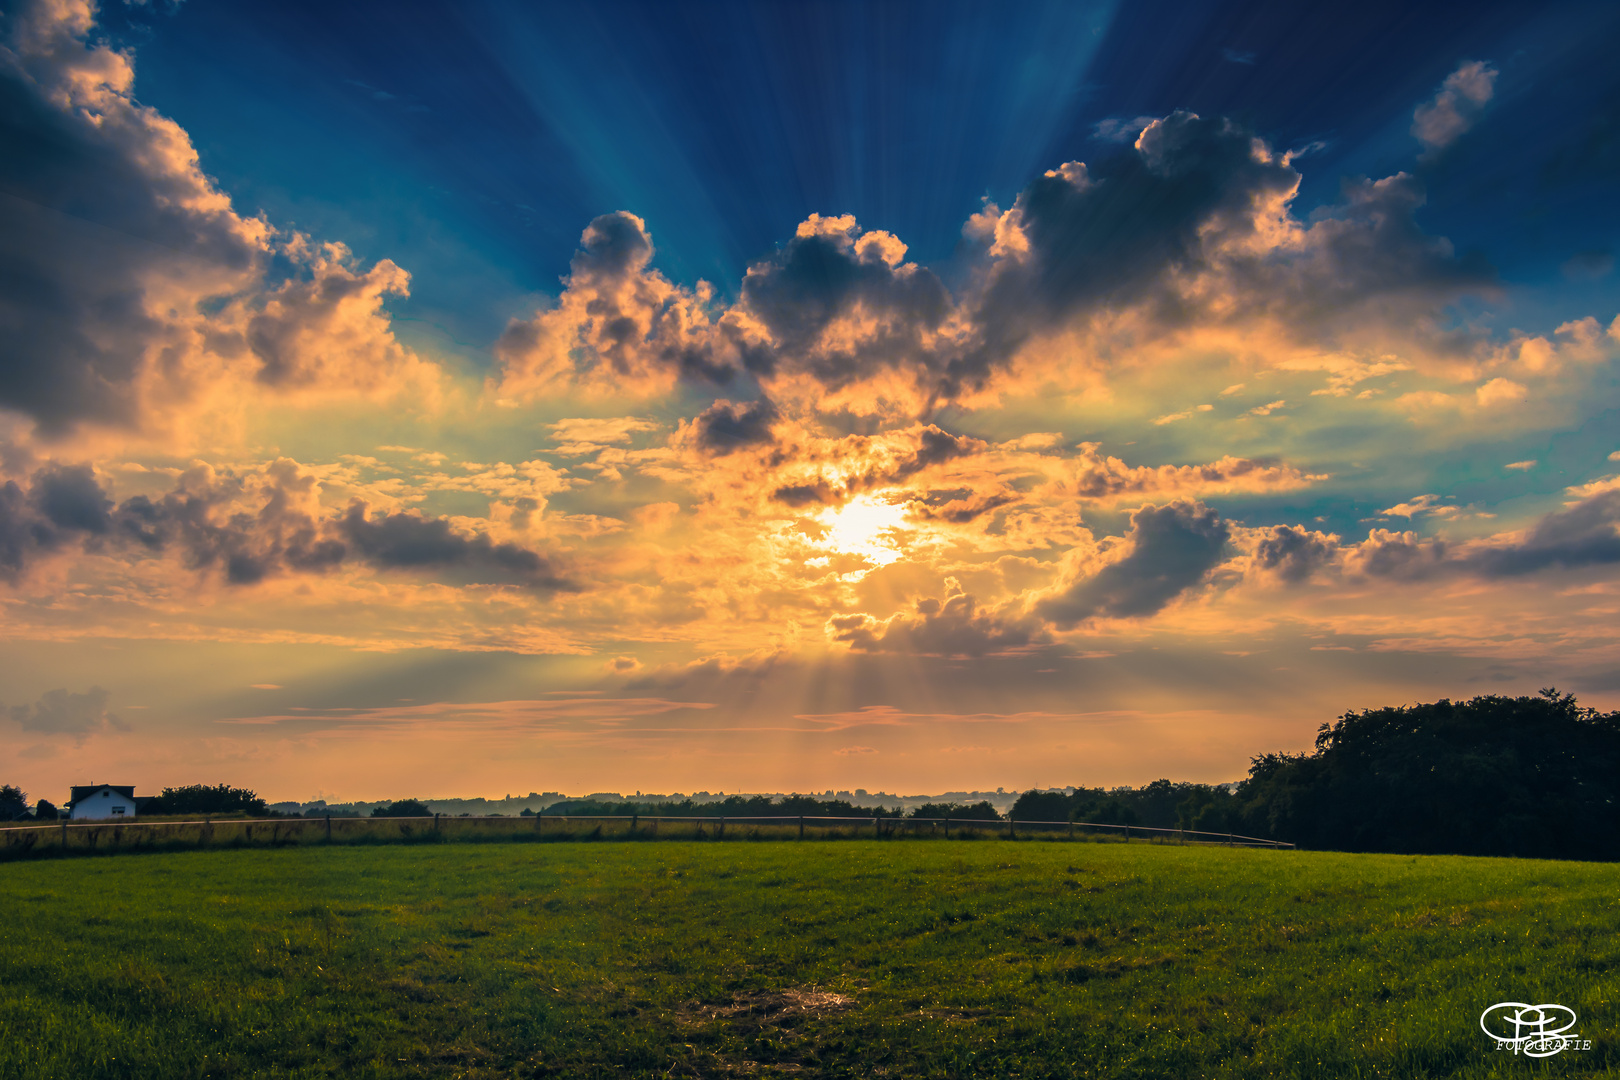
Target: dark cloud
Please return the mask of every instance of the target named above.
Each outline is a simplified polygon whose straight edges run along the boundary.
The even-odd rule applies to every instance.
[[[40,554],[56,550],[72,537],[71,531],[58,528],[42,515],[24,490],[14,482],[7,482],[0,490],[0,575],[14,584]]]
[[[769,330],[777,356],[833,388],[865,377],[875,369],[915,361],[927,365],[933,363],[925,335],[939,327],[954,307],[947,289],[931,271],[898,261],[902,245],[881,233],[861,235],[852,218],[820,221],[818,230],[803,230],[774,257],[751,266],[742,286],[743,303]],[[859,333],[840,335],[838,343],[828,343],[823,335],[836,320],[859,314],[863,327]]]
[[[1161,508],[1149,504],[1132,515],[1123,556],[1038,602],[1035,612],[1065,630],[1091,617],[1135,617],[1155,614],[1185,591],[1203,582],[1210,571],[1221,562],[1231,529],[1216,511],[1195,501],[1177,501]]]
[[[704,449],[716,454],[728,454],[741,449],[770,442],[772,438],[772,427],[778,418],[778,411],[771,401],[762,398],[748,403],[737,403],[723,400],[715,402],[695,419],[698,442]]]
[[[110,729],[128,731],[129,727],[121,718],[107,710],[109,696],[107,691],[96,685],[83,693],[71,693],[64,688],[47,691],[36,703],[9,707],[6,711],[9,718],[26,732],[70,735],[82,738],[93,733]]]
[[[1314,574],[1335,564],[1340,552],[1339,537],[1291,525],[1281,525],[1270,528],[1262,537],[1256,547],[1255,560],[1257,566],[1290,584],[1303,583]]]
[[[128,61],[105,49],[87,50],[79,33],[46,5],[23,2],[8,20],[8,48],[0,49],[0,237],[0,405],[32,416],[44,433],[59,433],[84,420],[134,426],[141,420],[135,387],[153,352],[186,348],[186,329],[156,312],[234,291],[259,260],[258,230],[231,212],[183,153],[162,118],[136,104],[116,83]]]
[[[865,613],[835,616],[827,622],[827,630],[833,640],[849,644],[855,651],[944,656],[982,656],[1016,650],[1047,642],[1048,636],[1026,620],[1005,620],[995,615],[978,611],[975,597],[962,591],[954,579],[947,581],[947,595],[942,599],[926,598],[917,601],[912,612],[901,612],[882,622]]]
[[[429,518],[412,511],[369,517],[367,504],[358,500],[351,502],[338,525],[341,534],[353,544],[357,553],[373,565],[385,569],[444,569],[462,571],[474,580],[514,583],[549,591],[570,590],[576,587],[558,575],[548,560],[531,550],[512,543],[498,543],[481,533],[469,538],[453,532],[444,518]]]
[[[1620,563],[1620,491],[1609,491],[1591,497],[1566,510],[1552,513],[1543,518],[1521,542],[1507,546],[1487,548],[1470,553],[1461,560],[1470,569],[1490,577],[1518,576],[1553,567],[1569,569]]]
[[[824,480],[818,480],[812,483],[788,485],[777,488],[772,494],[773,499],[793,508],[816,505],[831,505],[840,502],[844,496]]]
[[[1036,179],[1020,196],[1014,209],[1030,252],[1019,272],[1009,272],[994,286],[984,309],[994,323],[1022,310],[1056,322],[1105,303],[1128,304],[1142,298],[1168,266],[1200,263],[1206,235],[1213,223],[1226,232],[1251,232],[1254,200],[1260,194],[1282,195],[1294,189],[1299,173],[1277,159],[1256,157],[1254,133],[1229,121],[1179,111],[1146,127],[1130,151],[1101,160],[1095,167],[1067,166]]]
[[[1374,529],[1369,532],[1368,538],[1350,551],[1349,567],[1353,571],[1368,576],[1413,581],[1456,569],[1458,564],[1448,560],[1449,545],[1442,539],[1421,537],[1413,533]]]
[[[315,478],[284,458],[251,481],[220,475],[203,465],[183,473],[173,490],[157,497],[135,496],[114,507],[88,469],[77,465],[39,470],[26,490],[12,481],[0,488],[0,576],[15,584],[39,555],[84,545],[99,550],[178,551],[187,567],[199,571],[218,570],[229,584],[247,586],[282,573],[323,573],[355,558],[381,569],[452,570],[467,581],[515,583],[550,591],[573,588],[543,555],[518,545],[496,541],[481,532],[468,538],[452,530],[448,520],[409,512],[370,517],[366,504],[357,501],[336,517],[324,514],[313,497]],[[258,507],[250,512],[238,508],[245,504]]]
[[[59,466],[37,472],[33,479],[30,497],[44,517],[59,528],[100,535],[110,531],[113,502],[108,499],[89,466]]]

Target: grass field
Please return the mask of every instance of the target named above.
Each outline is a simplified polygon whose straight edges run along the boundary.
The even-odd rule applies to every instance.
[[[851,840],[840,842],[487,843],[218,849],[4,863],[0,878],[0,1077],[856,1076],[885,1077],[1439,1077],[1620,1075],[1620,865],[1094,843]],[[1537,1062],[1494,1050],[1476,1025],[1482,1008],[1502,999],[1572,1006],[1592,1047]]]

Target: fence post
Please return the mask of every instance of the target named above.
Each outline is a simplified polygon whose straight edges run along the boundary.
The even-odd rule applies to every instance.
[[[61,846],[65,852],[67,845],[67,831],[68,817],[64,815],[61,819]]]
[[[798,819],[798,838],[803,841],[804,835],[804,816],[801,814]]]
[[[720,816],[717,831],[717,839],[723,839],[724,834],[725,816]]]
[[[1123,833],[1125,842],[1129,843],[1130,833],[1130,826],[1127,824],[1123,826]]]
[[[874,814],[874,839],[879,836],[881,818],[875,813]]]
[[[1071,819],[1068,826],[1068,837],[1072,840],[1074,833],[1074,823]]]
[[[636,832],[638,826],[639,816],[639,812],[633,812],[632,817],[632,823],[631,830],[632,834]]]
[[[944,828],[944,838],[948,840],[950,837],[950,819],[948,815],[944,819],[943,830]]]
[[[1008,835],[1009,839],[1015,839],[1015,823],[1010,814],[1009,813],[1008,824]]]
[[[331,841],[332,832],[331,821],[331,815],[329,811],[325,815],[325,837],[327,842]]]
[[[1234,846],[1234,839],[1233,834],[1229,832],[1228,846]]]

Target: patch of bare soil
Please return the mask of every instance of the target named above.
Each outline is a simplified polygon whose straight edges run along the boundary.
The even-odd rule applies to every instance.
[[[853,1006],[854,1000],[848,996],[812,988],[788,988],[779,990],[755,990],[739,994],[730,1003],[721,1005],[704,1005],[695,1003],[687,1015],[691,1022],[701,1022],[716,1019],[729,1021],[732,1026],[746,1029],[770,1026],[792,1027],[804,1019],[813,1019],[839,1012]]]
[[[754,1061],[745,1057],[703,1051],[690,1044],[686,1045],[693,1053],[670,1070],[670,1077],[685,1076],[800,1076],[819,1071],[809,1033],[795,1030],[807,1022],[845,1011],[856,1003],[848,996],[811,987],[745,991],[724,1004],[691,1003],[677,1018],[691,1029],[721,1021],[733,1037],[740,1037],[757,1049],[768,1049],[769,1061]],[[692,1032],[694,1042],[700,1041],[698,1032]]]

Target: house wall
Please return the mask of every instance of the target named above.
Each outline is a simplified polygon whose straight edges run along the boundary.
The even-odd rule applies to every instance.
[[[92,793],[75,805],[72,812],[72,820],[100,820],[120,817],[113,812],[115,807],[123,807],[122,820],[130,820],[136,816],[136,805],[133,799],[128,798],[116,792]]]

